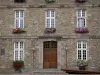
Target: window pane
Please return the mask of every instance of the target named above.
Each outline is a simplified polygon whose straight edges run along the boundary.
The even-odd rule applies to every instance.
[[[78,42],[78,48],[81,48],[81,42]]]
[[[19,50],[15,51],[15,60],[18,60],[18,51]]]
[[[78,27],[85,27],[85,19],[83,18],[79,18],[78,21]]]
[[[85,10],[82,10],[82,17],[85,17]]]
[[[85,27],[85,19],[83,17],[81,20],[82,27]]]
[[[50,10],[48,10],[47,13],[47,17],[50,17]]]
[[[55,10],[51,10],[51,17],[54,17],[55,12],[53,11]]]
[[[78,59],[81,59],[81,50],[78,50]]]
[[[83,50],[83,59],[86,59],[86,50]]]
[[[15,16],[16,14],[16,18],[19,18],[19,11],[16,11],[16,12]]]
[[[20,60],[23,60],[23,51],[21,49],[20,54]]]
[[[20,28],[23,28],[23,19],[20,19]]]
[[[16,19],[16,28],[20,27],[19,26],[19,21],[20,20]]]
[[[81,10],[78,10],[77,14],[79,18],[80,16],[81,18]]]
[[[20,49],[23,48],[23,42],[20,42]]]
[[[23,18],[23,11],[20,11],[20,18]]]
[[[15,49],[18,48],[18,42],[15,42]]]
[[[50,27],[50,19],[47,19],[47,27]]]
[[[83,42],[83,48],[86,48],[86,44],[87,43]]]
[[[51,19],[51,27],[54,28],[54,19]]]

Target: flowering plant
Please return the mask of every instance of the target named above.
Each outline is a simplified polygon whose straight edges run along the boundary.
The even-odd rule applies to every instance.
[[[88,66],[88,61],[86,60],[78,60],[77,62],[77,66],[86,66],[84,67]]]
[[[83,3],[87,1],[85,0],[76,0],[76,2],[81,3]]]
[[[15,28],[17,29],[13,29],[13,33],[22,33],[26,32],[24,29],[20,28]]]
[[[84,27],[86,28],[81,27],[80,28],[76,28],[75,31],[77,33],[88,33],[89,32],[88,28]]]
[[[53,3],[57,0],[45,0],[47,4],[48,3]]]
[[[45,31],[47,33],[53,33],[57,30],[54,28],[46,28]]]
[[[13,62],[13,66],[15,70],[19,70],[20,71],[24,66],[24,61],[18,60],[14,61]]]

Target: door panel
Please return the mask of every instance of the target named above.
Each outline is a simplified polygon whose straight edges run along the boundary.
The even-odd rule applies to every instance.
[[[44,42],[44,52],[43,59],[44,57],[43,63],[43,67],[46,68],[57,68],[57,48],[54,47],[57,47],[57,43],[55,42],[48,41],[50,42],[46,42],[46,45]]]

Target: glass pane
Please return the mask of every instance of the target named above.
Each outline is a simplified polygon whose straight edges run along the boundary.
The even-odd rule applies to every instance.
[[[83,50],[83,59],[86,59],[86,50]]]
[[[48,10],[47,13],[47,17],[50,17],[50,10]]]
[[[54,19],[51,19],[51,28],[54,28]]]
[[[51,27],[50,26],[50,19],[47,19],[47,28]]]
[[[15,42],[15,48],[18,48],[18,42]]]
[[[16,11],[16,18],[19,18],[19,11]]]
[[[85,10],[82,10],[82,17],[85,17]]]
[[[20,49],[23,48],[23,42],[20,42]]]
[[[24,16],[24,15],[23,11],[20,11],[20,18],[23,18]]]
[[[23,51],[21,49],[20,54],[20,60],[23,60]]]
[[[16,28],[20,27],[19,26],[19,21],[20,20],[16,19]]]
[[[15,51],[15,60],[18,60],[18,51],[19,50]]]
[[[83,42],[83,48],[86,48],[86,44],[87,43]]]
[[[78,10],[77,14],[79,18],[80,16],[81,18],[81,10]]]
[[[81,48],[81,42],[78,42],[78,48]]]
[[[23,28],[23,19],[20,19],[20,28]]]
[[[85,27],[85,19],[83,18],[79,18],[78,21],[78,27]]]
[[[81,20],[82,27],[85,27],[85,19],[83,17]]]
[[[81,50],[78,50],[78,59],[81,59]]]
[[[53,10],[51,10],[51,17],[55,17],[55,11]]]

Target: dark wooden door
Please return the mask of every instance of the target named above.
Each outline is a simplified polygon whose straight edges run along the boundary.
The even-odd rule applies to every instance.
[[[44,52],[43,59],[44,57],[43,61],[44,59],[43,63],[43,67],[46,68],[57,68],[57,42],[53,41],[46,41],[48,42],[44,42]]]

